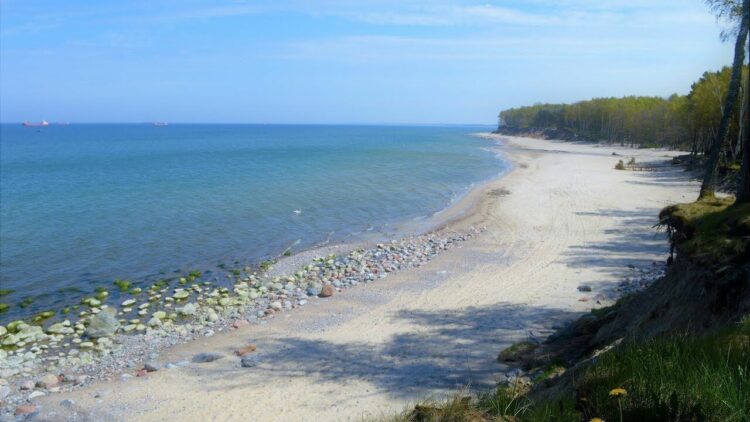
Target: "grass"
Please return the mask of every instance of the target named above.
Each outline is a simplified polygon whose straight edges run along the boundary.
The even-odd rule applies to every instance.
[[[522,356],[534,350],[537,346],[537,344],[527,341],[523,341],[514,344],[500,352],[497,358],[498,362],[516,362],[521,360]]]
[[[667,226],[669,233],[679,252],[688,254],[692,258],[713,265],[718,265],[734,261],[747,259],[750,252],[750,242],[747,237],[750,233],[750,203],[734,205],[734,198],[716,198],[710,197],[692,203],[675,205],[663,209],[660,214],[661,224]]]
[[[387,420],[398,422],[432,421],[437,422],[460,421],[575,422],[600,418],[606,421],[695,421],[738,422],[750,420],[750,319],[714,333],[701,336],[680,335],[671,337],[661,337],[641,342],[624,343],[601,355],[598,360],[575,376],[567,394],[555,400],[535,401],[528,388],[519,384],[500,387],[493,391],[468,400],[463,393],[442,402],[428,402]],[[611,390],[623,388],[627,394],[613,397]]]
[[[608,394],[613,388],[622,387],[628,392],[622,401],[623,420],[655,421],[668,420],[693,421],[750,421],[750,322],[744,322],[721,332],[699,337],[686,335],[648,340],[643,343],[626,343],[603,355],[599,361],[585,372],[576,385],[584,413],[589,417],[599,417],[605,420],[619,420],[619,410],[615,399]]]

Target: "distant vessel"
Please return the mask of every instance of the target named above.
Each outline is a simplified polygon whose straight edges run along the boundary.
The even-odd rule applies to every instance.
[[[153,126],[166,126],[169,124],[166,122],[153,122]]]
[[[25,121],[21,124],[26,127],[38,127],[49,126],[49,123],[45,120],[42,121],[38,123],[34,123],[26,121]]]

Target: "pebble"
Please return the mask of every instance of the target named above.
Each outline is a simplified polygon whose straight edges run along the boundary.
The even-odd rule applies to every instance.
[[[48,389],[52,388],[58,385],[60,381],[58,376],[51,374],[47,374],[39,380],[36,384],[37,387]]]
[[[36,390],[38,391],[33,391],[28,397],[29,400],[32,400],[38,397],[41,397],[46,395],[44,392],[40,391]]]
[[[259,360],[257,356],[255,355],[246,355],[242,357],[241,362],[241,367],[243,367],[248,368],[257,366],[259,364]]]
[[[149,302],[138,305],[135,299],[123,300],[119,309],[88,299],[89,308],[79,313],[80,319],[53,324],[55,328],[45,333],[41,327],[19,324],[0,338],[1,342],[18,348],[12,354],[0,355],[1,360],[18,359],[19,365],[11,368],[0,367],[0,378],[37,378],[47,373],[65,371],[84,372],[89,375],[65,375],[63,389],[97,380],[112,379],[124,371],[131,371],[148,355],[147,365],[154,364],[158,356],[151,353],[203,336],[207,337],[228,328],[238,328],[248,324],[248,320],[264,324],[275,315],[307,304],[310,297],[328,297],[341,290],[383,278],[392,271],[421,266],[443,250],[470,238],[481,231],[473,230],[467,233],[442,236],[431,234],[389,242],[368,250],[359,249],[344,255],[317,258],[290,276],[275,277],[268,274],[250,275],[237,280],[233,291],[225,287],[213,287],[207,282],[186,283],[171,293],[167,287],[145,289]],[[209,362],[225,357],[218,353],[201,353],[192,358],[195,363]],[[255,367],[258,363],[258,356],[249,352],[240,358],[243,367]],[[11,387],[6,404],[17,404],[25,398]],[[13,410],[6,405],[4,412],[0,406],[0,419]],[[193,296],[194,302],[185,302],[179,306],[177,301]],[[164,369],[190,363],[186,361],[175,364],[166,364]],[[53,386],[45,390],[52,393],[61,387]],[[133,319],[132,311],[142,315],[141,319]],[[151,311],[151,320],[145,315],[144,310]],[[146,374],[149,368],[144,367],[138,373]],[[107,329],[96,333],[102,324]],[[126,331],[123,335],[116,336],[118,330]],[[32,381],[27,391],[35,387]],[[16,335],[23,330],[24,336]]]
[[[17,416],[28,415],[33,413],[36,412],[36,406],[32,404],[25,404],[27,405],[22,405],[15,408],[14,414]]]
[[[334,293],[334,287],[331,285],[324,285],[318,296],[322,298],[324,298],[331,297]]]
[[[238,320],[232,323],[232,327],[236,329],[244,326],[249,325],[249,323],[248,321],[243,319],[244,320]]]
[[[206,363],[215,361],[223,358],[224,356],[223,354],[214,352],[203,352],[205,353],[200,353],[192,357],[192,363]]]
[[[238,356],[244,356],[255,351],[256,350],[256,346],[252,344],[249,345],[235,351],[234,354]]]

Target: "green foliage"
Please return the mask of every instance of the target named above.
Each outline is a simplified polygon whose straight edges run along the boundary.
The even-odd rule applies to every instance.
[[[696,421],[737,422],[750,420],[750,321],[745,321],[718,332],[702,336],[684,335],[626,342],[601,355],[588,367],[571,379],[572,386],[553,399],[535,400],[528,393],[530,388],[518,383],[500,387],[471,401],[459,395],[442,402],[428,402],[388,420],[397,421],[460,421],[575,422],[597,418],[607,421],[619,421],[621,412],[623,421]],[[623,389],[620,395],[615,389]]]
[[[660,220],[662,224],[667,226],[672,240],[676,245],[680,253],[685,253],[693,258],[712,265],[716,265],[741,259],[745,259],[750,250],[750,242],[747,237],[750,233],[750,203],[734,205],[734,197],[722,198],[708,197],[692,203],[675,205],[663,209],[660,214]]]
[[[534,343],[527,341],[523,341],[514,344],[500,352],[497,359],[500,362],[515,362],[520,360],[524,355],[529,353],[535,349],[538,345]]]
[[[7,312],[10,307],[10,305],[5,303],[0,303],[0,313],[2,313]]]
[[[602,140],[647,146],[658,146],[700,152],[705,152],[714,138],[721,119],[723,103],[729,84],[732,68],[726,67],[716,72],[705,72],[699,80],[693,84],[688,96],[673,95],[667,98],[658,97],[632,96],[620,98],[600,98],[568,104],[541,104],[504,110],[499,115],[500,124],[516,128],[554,128],[568,131],[593,140]],[[745,79],[748,70],[745,65]],[[738,119],[734,116],[734,126]]]
[[[0,297],[6,296],[11,294],[15,291],[11,289],[0,289]]]
[[[19,302],[19,307],[24,308],[25,308],[31,305],[32,304],[34,299],[31,297],[27,297],[23,299],[22,299],[20,303]]]
[[[287,257],[291,256],[292,254],[292,252],[290,248],[287,248],[282,254],[282,256]]]
[[[743,323],[722,332],[702,337],[680,336],[669,338],[656,338],[640,343],[631,342],[624,344],[601,356],[600,360],[586,371],[575,385],[587,414],[607,420],[619,420],[619,410],[617,400],[608,393],[614,388],[624,388],[628,394],[622,398],[624,420],[655,421],[670,420],[693,421],[747,421],[750,417],[750,324]]]
[[[623,160],[619,160],[617,164],[616,164],[614,168],[617,170],[625,170],[626,168],[624,163]]]

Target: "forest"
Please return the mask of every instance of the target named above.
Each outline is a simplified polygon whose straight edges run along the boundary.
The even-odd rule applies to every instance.
[[[571,132],[585,139],[651,147],[664,147],[689,151],[695,154],[704,154],[708,153],[719,129],[732,72],[732,68],[728,66],[718,71],[707,71],[693,84],[688,95],[673,95],[667,98],[644,96],[631,96],[620,98],[599,98],[568,104],[539,104],[505,110],[499,113],[499,126],[520,129],[537,129],[552,128]],[[744,130],[739,117],[744,112],[743,106],[747,101],[742,101],[732,114],[725,149],[729,161],[737,161],[741,155],[741,137]],[[744,65],[739,97],[747,96],[748,66]]]

